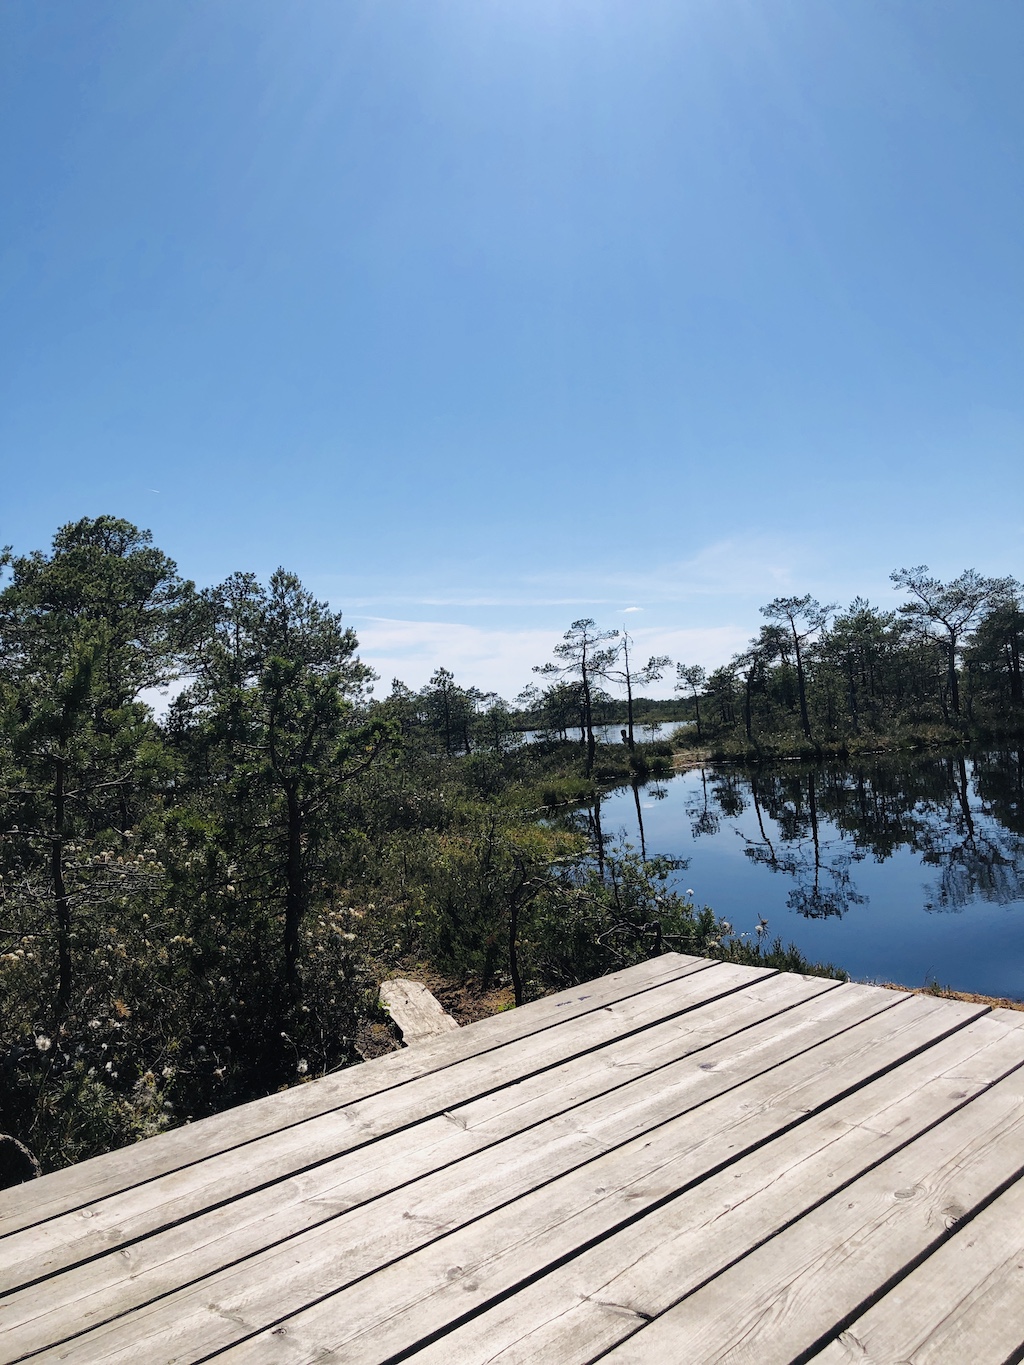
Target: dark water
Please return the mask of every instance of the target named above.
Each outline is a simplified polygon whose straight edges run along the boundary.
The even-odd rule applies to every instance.
[[[847,765],[780,764],[771,768],[708,767],[638,788],[621,788],[604,798],[601,815],[605,835],[621,833],[639,849],[638,797],[646,852],[685,857],[687,867],[675,875],[675,885],[727,918],[738,932],[754,932],[759,914],[768,919],[770,936],[793,942],[811,959],[831,961],[861,980],[890,980],[917,987],[933,981],[959,989],[1024,1000],[1024,754],[1024,750],[967,755],[887,756]]]

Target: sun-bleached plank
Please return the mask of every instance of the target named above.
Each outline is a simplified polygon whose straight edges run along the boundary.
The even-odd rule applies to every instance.
[[[650,1361],[688,1363],[729,1361],[739,1365],[787,1365],[822,1339],[872,1294],[942,1242],[958,1222],[1021,1173],[1024,1162],[1024,1075],[1019,1069],[775,1236],[652,1322],[606,1357],[616,1365],[646,1365]]]
[[[223,1113],[45,1176],[41,1181],[0,1192],[0,1237],[129,1187],[181,1169],[198,1160],[238,1148],[261,1137],[442,1070],[451,1065],[561,1025],[691,973],[717,969],[720,964],[678,954],[666,955],[473,1024],[472,1030],[462,1030],[311,1082],[234,1108]]]
[[[399,978],[393,978],[381,984],[379,995],[380,1001],[401,1033],[403,1044],[410,1046],[459,1028],[458,1023],[422,983]]]
[[[727,1166],[640,1220],[600,1242],[414,1355],[418,1365],[530,1365],[534,1361],[558,1361],[560,1365],[584,1365],[630,1336],[643,1322],[655,1317],[836,1190],[978,1095],[1020,1063],[1024,1038],[1018,1024],[986,1015],[851,1093],[806,1122]],[[720,1135],[722,1143],[733,1141],[727,1128]]]
[[[789,1010],[793,1017],[776,1027],[794,1037],[803,1031],[809,1043],[818,1041],[821,1029],[835,1025],[836,1009],[809,1011],[797,1008],[836,990],[840,1015],[852,993],[866,1008],[866,992],[826,980],[778,973],[751,984],[738,996],[722,996],[590,1052],[391,1135],[288,1180],[220,1206],[124,1248],[111,1251],[59,1275],[14,1292],[0,1302],[0,1329],[20,1352],[37,1349],[53,1340],[55,1332],[70,1335],[135,1307],[431,1171],[453,1163],[592,1100],[619,1091],[642,1078]],[[898,996],[871,997],[871,1009],[890,1007]],[[22,1274],[31,1276],[34,1266],[23,1259]]]

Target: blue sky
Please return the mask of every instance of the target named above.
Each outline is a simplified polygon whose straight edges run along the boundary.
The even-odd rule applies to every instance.
[[[687,662],[718,663],[758,627],[758,605],[781,591],[894,601],[886,575],[903,563],[1024,575],[1024,5],[1012,0],[356,0],[85,0],[75,5],[3,0],[0,24],[0,542],[43,547],[61,521],[107,511],[136,520],[199,583],[283,563],[346,613],[378,671],[418,685],[443,661],[464,681],[515,693],[573,618],[589,614]]]

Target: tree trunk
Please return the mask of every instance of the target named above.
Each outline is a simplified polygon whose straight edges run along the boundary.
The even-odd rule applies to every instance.
[[[794,639],[797,675],[800,711],[803,733],[808,740],[812,739],[806,697],[806,688],[802,657],[797,633],[794,627]]]
[[[848,660],[849,688],[848,701],[849,709],[855,733],[859,733],[859,719],[857,702],[855,670],[853,657],[849,655]]]
[[[756,776],[751,775],[751,792],[756,816],[762,840],[769,850],[769,862],[773,868],[777,866],[777,857],[774,846],[765,829],[762,812]]]
[[[814,855],[814,894],[816,903],[820,896],[821,854],[814,772],[809,772],[808,777],[808,808],[810,817]]]
[[[629,638],[624,629],[623,650],[624,671],[627,694],[627,744],[631,754],[634,749],[634,725],[633,698],[631,682],[631,674],[629,665],[628,642]]]
[[[1011,667],[1010,671],[1011,691],[1011,703],[1016,706],[1024,705],[1024,691],[1022,685],[1020,649],[1019,638],[1016,629],[1011,631],[1010,642]]]
[[[942,711],[943,717],[947,724],[951,723],[950,711],[948,701],[948,688],[943,682],[940,675],[938,682],[938,691],[940,706]]]
[[[63,1016],[70,1004],[72,981],[71,924],[70,900],[66,888],[63,869],[63,851],[66,833],[66,775],[64,759],[59,757],[56,761],[52,795],[54,814],[53,832],[51,839],[51,878],[56,914],[56,934],[58,954],[58,988],[56,1005],[58,1014]]]
[[[973,816],[970,805],[969,792],[969,780],[963,755],[961,754],[955,759],[956,775],[954,782],[958,801],[966,829],[968,842],[973,845],[975,838],[975,829]]]
[[[956,654],[957,640],[955,635],[951,632],[947,647],[948,655],[948,683],[950,703],[955,717],[959,719],[961,713],[959,687],[956,666]]]
[[[596,791],[593,816],[594,839],[598,862],[599,876],[603,882],[605,873],[603,833],[601,822],[601,793]]]
[[[592,709],[592,701],[588,674],[585,663],[582,671],[583,683],[583,697],[586,743],[586,776],[590,776],[593,769],[596,752],[596,742],[593,728]]]
[[[645,832],[638,784],[635,775],[631,783],[634,796],[640,837],[642,859],[646,864],[646,851]]]
[[[523,986],[519,968],[517,946],[519,911],[519,895],[514,892],[510,903],[509,926],[509,970],[514,992],[515,1007],[520,1007],[524,1002]]]
[[[298,978],[299,931],[305,908],[305,890],[303,882],[301,853],[302,821],[300,805],[294,788],[289,787],[286,791],[287,809],[287,845],[285,923],[284,932],[285,964],[285,978],[289,987],[295,987]]]

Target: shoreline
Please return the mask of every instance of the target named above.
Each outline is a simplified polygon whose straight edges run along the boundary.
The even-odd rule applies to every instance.
[[[811,743],[773,748],[771,739],[762,748],[749,749],[738,745],[734,751],[706,745],[692,748],[684,745],[674,750],[674,760],[686,760],[685,767],[697,766],[701,763],[733,764],[751,767],[782,762],[803,762],[813,764],[832,762],[853,762],[859,759],[892,755],[936,753],[958,751],[966,755],[976,751],[1005,746],[1020,749],[1024,744],[1024,734],[1014,732],[1000,735],[961,735],[909,736],[901,740],[894,737],[874,736],[871,743]]]
[[[937,998],[957,1000],[968,1003],[985,1004],[993,1008],[1004,1008],[1024,1012],[1024,1001],[1016,1001],[1008,998],[988,996],[979,993],[958,991],[950,988],[928,986],[914,988],[887,981],[885,982],[864,982],[863,984],[875,985],[881,988],[910,994],[931,996]]]

